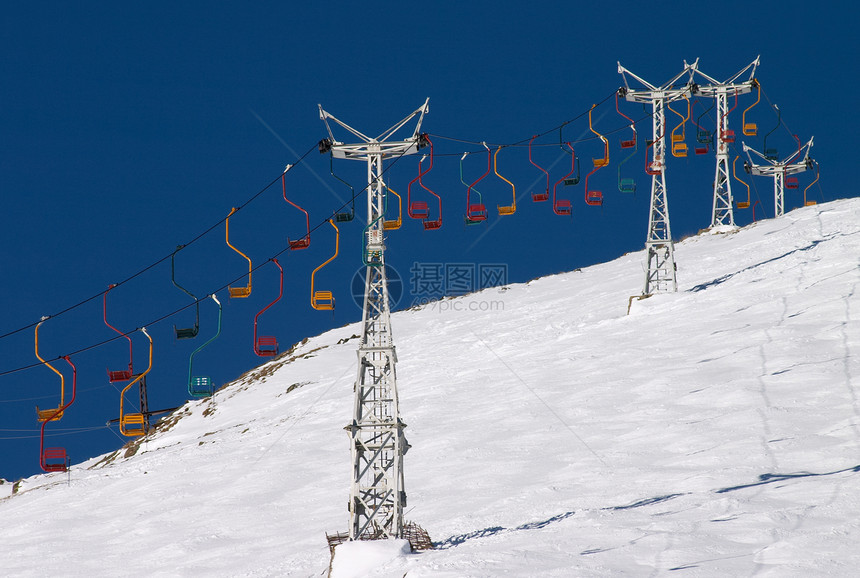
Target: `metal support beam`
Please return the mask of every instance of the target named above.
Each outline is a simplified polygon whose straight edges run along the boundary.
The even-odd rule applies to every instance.
[[[810,156],[814,136],[809,141],[790,156],[780,161],[770,159],[760,152],[743,143],[743,149],[747,156],[749,162],[745,166],[753,176],[771,176],[774,181],[774,198],[775,214],[777,218],[784,214],[784,188],[786,175],[798,174],[812,168],[815,162]],[[767,164],[755,164],[750,153],[754,153]]]
[[[345,427],[350,439],[352,469],[349,503],[349,540],[393,538],[403,538],[403,509],[406,503],[403,469],[403,457],[409,447],[404,435],[405,425],[400,418],[396,371],[397,358],[390,320],[389,299],[385,269],[384,220],[384,203],[383,160],[416,153],[425,141],[419,132],[421,123],[429,108],[429,98],[422,106],[376,138],[370,138],[350,127],[320,108],[320,115],[331,137],[321,148],[321,152],[330,152],[336,158],[359,160],[367,162],[367,222],[363,237],[363,259],[366,269],[361,335],[357,352],[358,360],[357,376],[354,387],[354,405],[352,422]],[[359,144],[346,144],[335,141],[329,119],[361,139]],[[412,136],[401,141],[387,141],[390,137],[416,115],[419,119]]]
[[[653,136],[649,149],[653,147],[652,159],[647,166],[647,172],[652,176],[648,231],[645,245],[647,256],[647,265],[643,295],[650,295],[654,293],[677,291],[676,267],[674,257],[674,246],[671,234],[666,184],[665,105],[678,99],[689,98],[692,89],[691,78],[699,60],[689,65],[685,62],[683,71],[661,86],[654,86],[631,72],[618,63],[618,72],[622,75],[625,85],[619,92],[626,100],[646,104],[651,104]],[[632,90],[627,80],[627,74],[647,88]],[[678,87],[674,84],[687,75],[687,84]]]
[[[759,61],[759,57],[726,80],[721,82],[694,67],[693,75],[697,74],[704,78],[709,84],[696,84],[694,90],[697,95],[716,98],[716,165],[714,182],[711,227],[722,226],[735,227],[733,212],[733,201],[729,173],[728,148],[735,139],[734,133],[729,127],[729,113],[734,107],[729,108],[728,101],[730,96],[735,102],[738,96],[748,93],[757,85],[754,77]],[[749,70],[749,78],[745,81],[737,80]]]

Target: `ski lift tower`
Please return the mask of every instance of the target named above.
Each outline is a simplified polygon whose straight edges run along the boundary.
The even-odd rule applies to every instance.
[[[330,138],[320,142],[320,153],[331,152],[334,158],[365,161],[367,165],[367,223],[363,237],[363,259],[366,269],[361,336],[358,347],[358,368],[354,391],[354,411],[351,423],[346,427],[350,440],[353,471],[348,508],[350,515],[348,540],[403,538],[403,511],[406,501],[403,471],[403,456],[409,447],[403,432],[405,425],[400,418],[395,366],[396,354],[391,328],[388,290],[384,261],[384,201],[383,160],[416,153],[426,143],[420,131],[423,118],[429,109],[429,97],[422,106],[375,138],[368,137],[334,117],[319,106],[320,116],[326,126]],[[335,140],[329,121],[333,121],[359,139],[358,144],[345,144]],[[401,141],[387,140],[417,115],[417,124],[411,136]]]
[[[699,95],[715,98],[717,118],[716,125],[716,165],[711,227],[722,226],[735,227],[733,215],[731,184],[729,177],[728,149],[730,144],[735,141],[735,133],[728,128],[728,99],[729,95],[736,97],[750,92],[758,85],[754,75],[759,62],[759,56],[754,61],[725,81],[720,82],[694,67],[694,72],[700,75],[710,83],[706,85],[696,85],[694,89]],[[750,71],[749,78],[745,81],[737,81],[746,71]]]
[[[814,166],[814,160],[809,155],[813,142],[813,136],[809,141],[787,158],[781,161],[771,160],[761,153],[743,143],[743,149],[747,156],[749,161],[744,168],[753,175],[760,176],[772,176],[774,181],[775,213],[777,217],[784,215],[784,188],[786,175],[791,175],[806,171]],[[750,151],[768,163],[760,165],[753,163]]]
[[[671,235],[667,198],[667,192],[665,176],[665,104],[687,97],[691,94],[692,72],[698,63],[698,59],[693,64],[685,66],[683,71],[661,86],[654,86],[631,72],[618,63],[618,71],[622,76],[625,86],[619,89],[619,94],[629,101],[652,105],[653,137],[653,160],[646,165],[646,172],[652,176],[649,222],[646,244],[648,267],[646,273],[643,297],[658,292],[677,292],[676,268],[674,258],[674,247]],[[635,90],[630,88],[626,75],[629,75],[647,88]],[[688,76],[688,83],[682,87],[674,87],[675,83],[686,75]]]

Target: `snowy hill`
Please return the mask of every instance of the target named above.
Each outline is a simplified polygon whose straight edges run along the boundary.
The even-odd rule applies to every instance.
[[[860,200],[845,200],[797,210],[731,234],[702,234],[677,244],[679,292],[634,302],[627,316],[628,297],[642,290],[642,251],[590,268],[441,302],[393,315],[402,413],[411,448],[405,459],[407,517],[428,530],[438,549],[393,559],[378,576],[438,577],[667,575],[680,576],[854,576],[860,557],[860,330]],[[357,327],[348,326],[314,337],[225,387],[209,400],[190,402],[148,437],[113,454],[73,466],[70,478],[58,473],[25,479],[14,496],[10,484],[0,485],[0,569],[7,576],[322,576],[330,562],[324,533],[346,530],[350,464],[345,426],[351,415]]]

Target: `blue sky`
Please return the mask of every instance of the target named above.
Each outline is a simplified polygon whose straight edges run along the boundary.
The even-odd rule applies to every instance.
[[[633,4],[604,11],[599,4],[545,3],[505,7],[493,2],[276,4],[249,6],[153,2],[132,6],[103,3],[84,10],[56,2],[7,8],[0,29],[0,171],[4,204],[0,264],[4,275],[1,334],[7,334],[97,295],[95,299],[45,322],[39,332],[43,356],[49,359],[93,346],[114,336],[102,321],[100,292],[148,267],[203,233],[279,177],[282,170],[326,136],[316,104],[368,135],[376,135],[431,98],[423,129],[430,134],[438,157],[423,182],[443,197],[443,228],[428,232],[412,219],[388,236],[386,259],[405,282],[401,308],[420,295],[410,294],[412,264],[504,265],[511,283],[599,262],[642,248],[647,228],[649,182],[644,173],[644,151],[625,166],[639,187],[635,196],[617,192],[617,169],[625,121],[614,111],[613,91],[622,84],[616,61],[657,85],[680,72],[684,60],[699,58],[701,71],[725,79],[761,54],[762,104],[750,113],[768,131],[777,121],[765,98],[779,105],[785,125],[767,142],[787,151],[794,145],[789,130],[805,140],[816,135],[812,155],[822,166],[820,185],[809,191],[817,202],[859,194],[840,151],[857,136],[849,101],[857,86],[858,45],[849,27],[858,9],[849,4],[832,13],[792,1],[769,13],[751,10],[748,3],[726,1],[722,18],[711,8],[698,14],[686,3]],[[521,142],[580,116],[563,130],[586,166],[603,151],[581,114],[605,100],[594,112],[594,128],[610,135],[610,165],[591,177],[606,199],[602,208],[586,206],[582,184],[563,191],[573,202],[572,217],[554,216],[549,205],[521,197],[515,216],[497,217],[494,206],[508,201],[509,187],[491,174],[478,186],[492,212],[486,225],[464,227],[465,189],[458,178],[461,153],[481,150],[480,141],[498,144]],[[332,290],[338,303],[334,314],[310,309],[310,272],[334,252],[333,232],[327,225],[314,232],[309,250],[283,253],[284,299],[260,317],[261,333],[277,336],[282,349],[305,337],[361,318],[350,296],[351,280],[361,264],[359,220],[341,225],[340,256],[317,275],[320,288]],[[188,356],[202,341],[174,341],[172,327],[194,323],[191,308],[159,323],[151,323],[189,302],[170,282],[169,258],[119,287],[109,295],[109,320],[124,331],[147,325],[155,343],[154,367],[148,378],[150,409],[173,407],[184,403]],[[47,367],[11,371],[35,362],[32,327],[0,339],[0,478],[13,479],[38,472],[38,428],[33,405],[57,403],[58,379]],[[74,462],[117,448],[124,442],[105,422],[118,416],[119,396],[104,372],[127,364],[127,346],[117,341],[74,355],[79,377],[78,399],[61,422],[49,424],[50,444],[66,447]],[[221,385],[260,363],[252,350],[253,316],[277,295],[277,268],[271,263],[254,273],[252,297],[241,301],[218,294],[224,304],[223,335],[195,358],[195,366]],[[303,233],[303,215],[283,202],[280,180],[231,218],[231,241],[259,265]],[[710,225],[714,156],[669,158],[667,185],[674,238],[692,234]],[[177,279],[200,297],[241,276],[248,263],[226,246],[222,224],[176,255]],[[309,211],[312,227],[325,221],[349,189],[329,175],[329,158],[314,151],[287,175],[288,196]],[[542,175],[528,163],[528,148],[510,147],[499,153],[499,171],[516,185],[518,195],[540,186]],[[417,174],[417,157],[402,159],[387,171],[389,185],[400,193]],[[535,158],[559,180],[569,163],[557,147],[535,148]],[[772,181],[758,178],[752,191],[759,215],[773,216]],[[362,163],[338,161],[334,170],[360,191],[367,182]],[[463,162],[467,182],[483,173],[486,157],[476,153]],[[215,307],[201,303],[201,338],[214,334]],[[731,127],[740,132],[740,111],[755,100],[747,94],[730,117]],[[145,337],[135,333],[136,366],[145,365]],[[786,210],[799,206],[802,193],[787,193]],[[624,113],[641,119],[642,108],[622,102]],[[741,226],[753,220],[749,210],[735,212]],[[557,131],[540,140],[544,145],[557,142]],[[800,175],[801,191],[812,176]],[[761,149],[760,135],[747,143]],[[645,120],[639,138],[651,129]]]

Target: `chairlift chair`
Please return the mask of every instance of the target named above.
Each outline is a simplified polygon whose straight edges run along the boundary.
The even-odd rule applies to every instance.
[[[251,278],[253,269],[251,259],[241,251],[231,244],[229,240],[229,220],[232,215],[240,209],[233,207],[225,220],[225,228],[226,242],[230,248],[247,260],[249,269],[248,274],[248,282],[246,286],[232,287],[228,287],[229,296],[232,298],[246,298],[250,296],[252,289],[252,278]]]
[[[777,123],[774,128],[765,135],[764,140],[763,149],[764,147],[764,157],[768,160],[776,161],[779,157],[778,150],[777,148],[767,148],[767,140],[770,135],[778,129],[781,124],[781,111],[778,106],[774,103],[773,107],[777,112],[778,117],[777,119]]]
[[[141,436],[146,434],[147,424],[146,416],[142,412],[125,412],[124,400],[126,392],[133,386],[139,383],[143,384],[146,376],[150,371],[152,367],[153,351],[153,341],[151,337],[147,332],[145,327],[140,329],[149,340],[149,363],[147,369],[143,372],[135,376],[133,380],[127,384],[120,394],[120,412],[119,425],[120,433],[128,437],[134,437]]]
[[[705,115],[714,107],[715,103],[713,101],[708,108],[703,110],[698,117],[698,120],[692,122],[697,126],[696,139],[697,143],[703,146],[695,146],[694,151],[696,155],[706,154],[709,152],[710,148],[714,146],[714,136],[712,131],[702,128],[701,123],[701,118]],[[691,106],[694,107],[695,103]]]
[[[36,405],[37,418],[39,422],[53,421],[57,421],[62,418],[65,405],[65,379],[62,373],[52,365],[41,357],[39,350],[39,328],[48,317],[44,317],[35,327],[35,354],[39,361],[45,365],[60,377],[60,401],[57,408],[41,409]]]
[[[751,81],[751,85],[757,88],[757,99],[752,105],[745,109],[742,116],[743,134],[746,136],[757,136],[757,124],[753,122],[746,122],[745,116],[747,112],[756,106],[760,102],[761,88],[757,80],[753,78]]]
[[[559,184],[565,182],[577,169],[576,156],[575,151],[570,142],[566,142],[565,145],[569,149],[569,153],[571,156],[571,171],[554,184],[553,189],[553,212],[557,215],[563,216],[572,214],[572,202],[568,199],[561,199],[557,197],[557,188]]]
[[[402,225],[402,197],[387,185],[385,185],[386,190],[396,196],[398,201],[398,215],[396,219],[388,220],[383,219],[383,228],[386,230],[398,230]],[[386,209],[388,204],[388,197],[386,192]]]
[[[307,211],[286,197],[285,172],[282,176],[282,180],[283,196],[286,202],[303,212],[306,218],[306,236],[296,240],[290,240],[288,236],[288,246],[290,250],[299,250],[308,248],[310,244],[310,238],[309,215]]]
[[[622,138],[620,141],[620,146],[622,149],[633,148],[637,147],[637,138],[638,134],[633,120],[625,114],[620,111],[619,104],[619,94],[621,90],[620,88],[618,92],[617,90],[615,96],[616,109],[618,113],[630,122],[630,127],[633,132],[632,138],[626,140]]]
[[[60,417],[54,417],[66,411],[74,402],[76,398],[76,367],[69,356],[63,356],[63,359],[69,364],[72,369],[72,394],[70,400],[59,407],[52,410],[55,416],[51,416],[44,420],[40,420],[42,423],[40,430],[40,466],[43,471],[48,472],[64,472],[68,470],[70,461],[65,448],[61,447],[44,448],[45,428],[49,421],[54,421]]]
[[[734,130],[726,129],[721,136],[722,141],[726,143],[731,143],[735,142],[735,134]],[[724,113],[723,118],[727,117],[737,106],[738,100],[738,92],[739,91],[735,90],[735,96],[734,105]],[[722,126],[722,118],[719,126]]]
[[[407,184],[407,212],[410,218],[424,220],[429,219],[429,209],[427,201],[411,201],[411,186],[420,180],[422,173],[421,162],[419,159],[418,175]]]
[[[465,220],[467,224],[476,224],[485,221],[488,215],[485,205],[481,202],[475,203],[471,203],[471,192],[478,183],[489,174],[491,162],[491,151],[486,143],[482,143],[487,152],[487,170],[476,180],[467,187],[467,208]]]
[[[283,269],[276,257],[272,258],[272,262],[279,268],[279,294],[272,302],[267,305],[256,314],[254,320],[254,351],[257,356],[266,357],[277,355],[279,350],[277,339],[273,336],[258,336],[257,330],[258,328],[258,320],[261,314],[267,310],[281,299],[283,295]]]
[[[350,207],[348,211],[335,212],[335,221],[339,223],[348,222],[352,221],[355,216],[355,192],[353,187],[343,179],[335,174],[333,170],[333,153],[330,152],[330,172],[332,176],[350,188]]]
[[[685,139],[685,126],[690,117],[691,109],[689,100],[685,94],[683,97],[687,105],[687,112],[685,116],[676,111],[667,103],[667,108],[672,112],[681,118],[680,123],[671,131],[671,139],[672,147],[671,152],[673,156],[681,158],[687,157],[688,149]],[[676,134],[677,130],[681,128],[681,134]]]
[[[319,310],[334,310],[335,306],[334,298],[331,291],[325,291],[315,290],[315,274],[326,265],[337,257],[339,246],[339,230],[332,219],[327,219],[335,230],[336,234],[335,252],[330,258],[313,270],[311,277],[311,304],[314,309]]]
[[[495,174],[501,179],[510,185],[512,189],[512,205],[497,205],[498,215],[513,215],[516,211],[516,198],[515,185],[510,181],[499,173],[497,167],[497,156],[502,147],[501,144],[497,149],[493,157],[493,166]]]
[[[111,284],[103,295],[103,318],[106,325],[121,336],[128,340],[129,346],[129,360],[128,369],[112,371],[108,369],[108,378],[111,383],[126,381],[130,380],[133,376],[133,362],[132,341],[129,335],[122,332],[113,326],[107,321],[106,308],[106,298],[109,291],[116,287],[116,284]]]
[[[738,177],[736,173],[736,163],[740,155],[736,155],[735,159],[733,160],[732,169],[733,177],[744,185],[747,189],[747,201],[737,201],[736,205],[738,209],[745,209],[750,207],[750,188],[748,184],[743,180]]]
[[[196,398],[208,397],[212,395],[213,391],[213,384],[210,376],[195,376],[193,373],[193,363],[194,357],[216,339],[220,336],[222,319],[222,306],[216,295],[212,293],[211,297],[218,307],[218,316],[216,333],[209,339],[192,352],[189,358],[188,380],[187,389],[189,396]],[[256,317],[255,319],[255,330],[256,328]]]
[[[539,165],[533,161],[532,154],[532,143],[539,135],[534,135],[529,142],[529,162],[545,174],[546,184],[544,192],[532,192],[532,198],[533,202],[541,202],[549,200],[549,176],[547,171]]]
[[[198,335],[199,329],[199,300],[192,293],[176,282],[175,275],[175,255],[184,247],[179,245],[171,256],[171,279],[173,284],[194,300],[196,316],[194,326],[189,328],[181,328],[174,326],[174,330],[176,339],[189,339],[194,338]]]
[[[817,202],[813,200],[808,200],[807,195],[808,190],[812,187],[812,185],[818,182],[820,174],[820,168],[817,162],[815,164],[816,172],[816,176],[814,180],[804,189],[804,206],[812,206],[817,204]]]
[[[424,171],[421,170],[421,164],[426,159],[426,154],[419,162],[419,171],[418,182],[421,187],[432,195],[436,197],[438,202],[438,215],[436,219],[430,221],[429,216],[423,220],[423,226],[425,230],[436,230],[442,227],[442,206],[441,197],[429,188],[423,182],[423,177],[432,170],[434,162],[433,144],[428,135],[422,134],[423,140],[426,144],[424,146],[430,145],[430,166]]]

